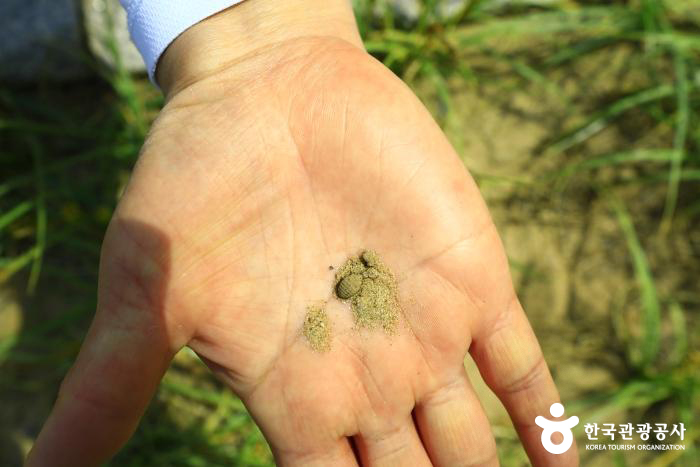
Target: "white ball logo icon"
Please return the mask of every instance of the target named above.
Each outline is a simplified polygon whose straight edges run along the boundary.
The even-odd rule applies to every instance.
[[[535,423],[543,429],[541,440],[543,447],[549,452],[553,454],[560,454],[564,453],[570,448],[573,443],[573,434],[571,429],[579,423],[579,419],[576,415],[565,420],[559,421],[550,420],[541,416],[536,416]],[[559,403],[553,403],[550,408],[550,414],[556,418],[561,417],[565,411],[563,405]],[[551,439],[552,435],[556,432],[563,434],[563,441],[558,444],[554,444]]]

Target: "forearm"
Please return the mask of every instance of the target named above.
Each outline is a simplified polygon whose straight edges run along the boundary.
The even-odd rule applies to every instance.
[[[349,0],[248,0],[198,23],[187,30],[169,45],[158,63],[156,78],[166,96],[170,97],[188,85],[217,72],[259,49],[298,38],[313,36],[327,36],[336,37],[361,47],[361,42]]]

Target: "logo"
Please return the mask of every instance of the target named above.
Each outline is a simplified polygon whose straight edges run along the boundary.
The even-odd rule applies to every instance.
[[[595,441],[605,441],[609,439],[610,443],[585,444],[586,450],[636,450],[645,451],[652,450],[656,451],[663,450],[686,450],[685,443],[678,443],[676,438],[680,438],[680,442],[684,441],[684,436],[686,429],[683,423],[676,424],[660,423],[639,423],[635,425],[629,422],[623,424],[603,423],[601,428],[598,423],[585,423],[584,428],[588,440]],[[635,431],[644,443],[635,444],[633,436]],[[670,441],[665,443],[662,441]]]
[[[573,437],[572,428],[580,422],[578,416],[573,416],[565,420],[560,421],[550,420],[542,416],[536,416],[535,423],[543,429],[541,440],[543,446],[549,453],[556,454],[560,454],[564,453],[570,448],[573,443]],[[556,418],[563,416],[565,410],[562,404],[558,403],[553,403],[550,408],[550,414]],[[558,444],[552,442],[551,437],[556,432],[563,434],[563,441]]]

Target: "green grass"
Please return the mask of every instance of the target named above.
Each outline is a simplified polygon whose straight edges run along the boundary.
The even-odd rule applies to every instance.
[[[633,264],[637,285],[641,294],[642,324],[640,334],[630,346],[630,360],[635,367],[644,371],[652,367],[659,351],[660,343],[661,308],[656,288],[646,255],[636,233],[635,228],[628,212],[620,200],[611,195],[610,204],[625,238]],[[629,326],[621,326],[624,331]]]
[[[356,12],[367,49],[415,89],[444,127],[460,128],[459,94],[479,93],[485,85],[497,86],[508,97],[535,92],[552,104],[549,132],[530,156],[534,171],[512,178],[475,170],[477,181],[484,186],[495,183],[512,192],[542,193],[578,207],[580,216],[588,216],[598,200],[605,206],[612,233],[604,240],[622,253],[628,279],[620,304],[599,328],[613,327],[615,338],[603,351],[620,358],[616,386],[583,396],[566,407],[585,419],[605,421],[616,414],[638,423],[664,418],[687,424],[686,451],[653,458],[658,465],[692,465],[697,462],[698,431],[700,350],[691,344],[698,341],[700,239],[697,234],[700,217],[700,2],[693,0],[563,1],[470,1],[448,16],[437,1],[424,1],[417,19],[404,18],[380,1],[356,1]],[[94,79],[74,85],[41,83],[27,87],[0,86],[0,282],[19,299],[24,310],[18,330],[0,328],[0,406],[43,407],[29,415],[0,409],[0,439],[34,435],[62,377],[75,356],[95,306],[96,274],[102,235],[150,124],[163,100],[143,77],[134,77],[119,66],[114,70],[98,69]],[[209,375],[194,357],[184,351],[168,373],[137,433],[112,465],[271,465],[270,452],[241,403]],[[573,93],[566,79],[570,72],[621,50],[634,77],[613,83],[603,92],[589,92],[585,76],[579,76]],[[506,427],[496,430],[504,465],[521,465],[524,456]],[[619,452],[607,460],[618,465],[635,465],[640,460]],[[536,211],[546,202],[523,198]]]

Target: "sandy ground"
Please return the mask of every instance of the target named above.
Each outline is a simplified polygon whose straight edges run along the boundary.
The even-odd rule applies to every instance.
[[[553,184],[542,181],[551,171],[584,157],[624,147],[668,147],[669,136],[664,129],[644,134],[625,134],[623,126],[604,130],[589,141],[575,156],[550,153],[545,148],[546,139],[560,128],[568,128],[580,121],[587,108],[574,103],[609,98],[608,93],[639,81],[629,66],[630,55],[622,48],[579,63],[577,67],[553,77],[552,89],[532,84],[514,92],[503,92],[509,80],[497,80],[461,90],[456,89],[452,115],[447,116],[446,131],[481,187],[510,259],[516,289],[536,332],[564,402],[576,410],[589,397],[616,390],[631,377],[623,336],[616,324],[622,316],[626,332],[635,333],[640,311],[639,294],[626,241],[607,200],[592,190],[587,178],[573,179],[562,190],[553,190]],[[659,205],[663,206],[664,186],[633,186],[618,191],[630,211],[649,260],[662,303],[669,298],[696,292],[691,277],[700,277],[699,263],[692,252],[699,238],[696,232],[675,231],[667,237],[658,233]],[[575,430],[582,452],[582,465],[611,465],[616,456],[610,452],[594,453],[585,451],[586,440],[582,425],[590,420],[602,423],[680,422],[668,403],[649,409],[610,409],[596,415],[591,411],[567,413],[580,416],[581,424]],[[472,361],[466,363],[494,426],[503,453],[514,436],[504,409],[482,382]],[[671,461],[672,456],[624,453],[629,466]],[[666,308],[662,320],[662,355],[672,344]],[[518,447],[502,459],[509,465],[528,464]],[[691,310],[685,310],[689,335],[697,334],[697,320]],[[599,173],[598,177],[615,177],[632,170],[617,168]]]

